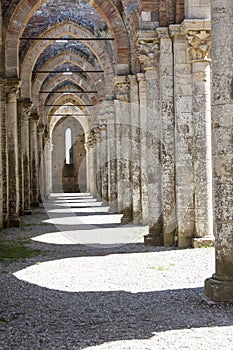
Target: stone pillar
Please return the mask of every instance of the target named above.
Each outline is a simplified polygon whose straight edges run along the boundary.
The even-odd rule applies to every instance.
[[[42,203],[42,199],[44,195],[44,180],[45,182],[44,167],[43,155],[44,147],[43,142],[45,127],[43,123],[41,122],[40,122],[37,129],[38,135],[38,169],[39,169],[38,173],[39,177],[38,181],[39,185],[38,199],[40,203]]]
[[[233,58],[232,54],[233,40],[233,4],[231,0],[222,1],[220,0],[212,0],[212,48],[213,72],[212,126],[213,138],[213,158],[214,200],[215,236],[216,241],[215,245],[216,253],[216,272],[211,278],[206,280],[205,285],[205,292],[212,300],[216,301],[233,302],[233,213],[232,209],[233,205],[233,173],[232,169],[233,159],[233,144],[232,140],[233,120],[232,116],[233,106],[233,81],[232,76]]]
[[[160,157],[161,159],[160,144],[161,132],[160,109],[160,98],[159,65],[159,40],[155,31],[142,31],[138,33],[139,53],[139,60],[144,66],[147,89],[147,164],[148,186],[148,206],[149,234],[145,236],[144,241],[146,245],[163,245],[162,224],[161,180],[161,164]]]
[[[106,120],[101,120],[100,130],[101,134],[101,167],[102,191],[101,189],[102,195],[102,200],[106,205],[108,201],[108,176],[107,157],[107,127],[105,121]]]
[[[209,53],[211,41],[210,34],[210,30],[192,30],[188,31],[186,27],[186,35],[188,46],[188,50],[192,64],[193,101],[194,142],[194,171],[195,193],[195,238],[193,238],[193,247],[199,247],[209,245],[213,245],[214,241],[213,232],[213,219],[212,176],[212,159],[211,155],[212,151],[211,136],[211,122],[210,69],[210,62]]]
[[[142,211],[141,202],[141,175],[140,152],[140,122],[139,99],[139,92],[137,79],[135,75],[129,75],[130,85],[130,98],[131,104],[130,102],[131,122],[131,156],[130,158],[131,162],[131,166],[132,180],[131,178],[132,186],[132,191],[133,213],[133,222],[137,224],[141,222]]]
[[[109,211],[113,213],[116,213],[118,209],[117,206],[117,162],[116,139],[116,133],[115,112],[115,108],[114,106],[110,101],[108,105],[107,122],[107,130],[108,152],[108,175],[109,173],[108,180],[108,193],[109,207],[110,207]]]
[[[86,160],[86,184],[87,184],[86,188],[86,192],[89,193],[90,193],[90,158],[89,154],[90,150],[89,146],[88,137],[86,133],[85,138],[86,143],[85,141]]]
[[[101,200],[102,196],[102,183],[101,164],[101,138],[100,127],[98,126],[96,126],[94,130],[95,136],[95,166],[96,164],[95,170],[95,174],[96,190],[96,194],[97,198]]]
[[[176,244],[180,247],[190,247],[192,244],[192,237],[194,236],[195,228],[194,190],[194,171],[193,164],[194,160],[193,145],[193,111],[192,104],[193,100],[192,95],[192,72],[190,62],[187,62],[187,50],[185,37],[181,32],[181,25],[171,25],[169,28],[173,41],[174,63],[174,108],[175,116],[174,120],[175,128],[175,168],[176,212],[177,224],[175,240]]]
[[[22,105],[21,101],[18,102],[17,115],[17,121],[18,141],[18,163],[19,167],[18,171],[19,181],[19,215],[24,215],[24,198],[23,179],[22,159],[22,141],[21,137],[22,121]]]
[[[50,140],[48,135],[45,139],[45,149],[44,153],[45,159],[45,166],[46,164],[45,171],[45,196],[47,199],[49,198],[51,193],[52,193],[52,155],[53,145]]]
[[[31,214],[30,191],[31,193],[30,180],[30,155],[29,132],[29,120],[31,113],[32,107],[32,103],[29,101],[21,101],[21,154],[22,160],[21,158],[22,180],[22,188],[23,210],[23,215],[27,215]]]
[[[19,161],[18,138],[17,103],[20,85],[20,81],[16,79],[12,80],[8,79],[6,87],[6,119],[7,139],[8,161],[9,188],[8,190],[9,200],[9,208],[8,223],[9,227],[19,227]]]
[[[89,175],[89,191],[91,195],[94,195],[95,191],[95,181],[94,164],[94,145],[93,134],[91,131],[88,136],[88,157]]]
[[[130,162],[131,164],[131,131],[130,108],[129,100],[130,84],[129,80],[127,76],[118,76],[120,77],[115,77],[114,81],[116,89],[116,115],[117,145],[119,150],[117,154],[118,170],[117,176],[118,180],[118,212],[123,214],[122,220],[122,224],[127,224],[133,221],[133,217],[132,196]]]
[[[0,123],[0,180],[0,218],[0,228],[7,226],[8,222],[8,175],[7,154],[6,131],[6,101],[5,90],[6,80],[0,77],[0,116],[1,114]]]
[[[174,87],[173,64],[173,50],[172,41],[167,28],[157,28],[157,32],[160,39],[160,65],[159,63],[160,71],[160,102],[161,128],[161,156],[162,178],[162,204],[163,240],[165,246],[174,246],[174,241],[175,233],[177,225],[176,219],[175,196],[175,156],[174,111]]]
[[[30,123],[30,159],[31,181],[31,205],[34,207],[39,207],[39,175],[38,148],[37,131],[37,127],[39,119],[39,117],[36,113],[32,113],[34,114],[31,114]]]
[[[141,221],[143,225],[148,225],[148,186],[147,163],[147,129],[147,93],[146,82],[144,73],[137,73],[137,77],[139,88],[139,111],[140,117],[139,115],[140,122],[139,120],[140,130],[140,155],[141,177],[141,198],[142,216]]]

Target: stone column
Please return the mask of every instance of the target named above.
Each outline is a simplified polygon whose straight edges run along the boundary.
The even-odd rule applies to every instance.
[[[118,209],[117,206],[117,162],[116,139],[116,131],[115,112],[115,108],[114,106],[110,101],[108,105],[107,120],[107,130],[108,152],[108,175],[109,173],[108,180],[108,195],[110,209],[108,210],[113,213],[116,213]]]
[[[17,102],[19,91],[20,85],[20,81],[16,79],[12,80],[8,79],[6,87],[6,119],[7,139],[8,161],[9,188],[9,208],[8,223],[9,227],[15,227],[19,226],[19,160],[18,139],[17,106]]]
[[[175,240],[176,244],[180,247],[190,247],[192,244],[192,237],[194,236],[195,228],[194,190],[194,171],[193,164],[194,160],[193,145],[193,109],[192,104],[193,100],[192,95],[192,72],[190,62],[187,62],[187,50],[185,37],[181,32],[181,25],[171,25],[169,28],[173,41],[174,63],[174,108],[175,116],[174,120],[175,132],[175,168],[176,212],[177,224]]]
[[[188,50],[192,64],[193,101],[194,142],[194,171],[195,193],[195,238],[193,238],[193,247],[199,247],[209,245],[213,245],[214,241],[213,230],[213,219],[212,176],[212,159],[211,155],[212,151],[211,136],[211,122],[210,69],[210,61],[209,54],[211,42],[210,30],[186,30],[186,35],[188,46]]]
[[[87,184],[86,188],[86,192],[89,193],[90,193],[90,158],[89,153],[90,151],[88,139],[87,133],[85,136],[85,143],[86,159],[86,184]]]
[[[173,51],[172,40],[169,34],[168,28],[157,28],[157,32],[160,39],[160,65],[159,63],[160,71],[160,102],[161,128],[161,156],[162,178],[162,206],[163,238],[165,246],[174,246],[174,241],[175,233],[177,225],[176,219],[175,196],[175,149],[174,116],[174,86],[173,63]]]
[[[1,205],[0,210],[0,227],[6,227],[8,223],[8,178],[9,180],[8,173],[7,154],[6,131],[6,99],[5,92],[6,80],[0,77],[0,112],[1,116],[0,121],[0,179],[1,177],[0,186],[0,201]]]
[[[98,197],[97,182],[97,164],[98,166],[97,159],[98,155],[97,144],[97,131],[96,127],[92,130],[93,148],[93,191],[92,195],[95,197]]]
[[[96,195],[101,201],[102,195],[102,187],[101,160],[101,136],[100,127],[98,126],[96,126],[94,130],[95,136],[95,165],[96,165],[95,169],[96,169],[95,173],[96,191]]]
[[[32,107],[32,103],[29,101],[21,101],[22,106],[21,111],[21,153],[22,157],[21,161],[22,175],[22,187],[23,207],[23,211],[24,215],[29,215],[31,214],[30,191],[31,193],[30,180],[30,155],[29,132],[29,120],[31,113]]]
[[[38,135],[38,169],[39,169],[38,173],[39,177],[38,181],[39,185],[39,192],[38,199],[40,203],[42,203],[42,199],[44,195],[44,179],[45,181],[44,168],[43,155],[44,147],[43,142],[45,127],[43,123],[41,122],[40,122],[37,129]]]
[[[144,73],[137,73],[137,79],[139,87],[139,116],[140,122],[139,120],[140,130],[140,155],[141,177],[141,198],[142,216],[141,221],[143,225],[148,225],[148,186],[147,163],[147,145],[146,147],[147,141],[147,90],[145,77]]]
[[[53,145],[50,140],[48,135],[45,139],[45,152],[44,150],[46,168],[45,169],[45,196],[47,199],[49,198],[51,193],[52,193],[52,155]]]
[[[233,205],[233,173],[232,169],[233,159],[233,144],[232,140],[233,120],[232,116],[233,106],[233,81],[232,77],[233,57],[232,53],[233,41],[233,4],[231,0],[222,1],[220,0],[212,0],[212,48],[213,72],[213,88],[212,111],[213,152],[214,206],[216,263],[216,272],[211,278],[206,280],[205,285],[206,294],[215,301],[233,302],[233,213],[232,209]]]
[[[131,160],[131,131],[130,108],[129,100],[130,96],[130,84],[129,80],[127,76],[119,76],[115,77],[114,81],[116,89],[116,129],[117,133],[116,137],[118,149],[117,157],[118,167],[118,171],[117,175],[118,181],[117,185],[118,187],[118,212],[123,214],[122,220],[122,224],[127,224],[133,221],[133,217],[132,196],[130,164]]]
[[[160,157],[161,159],[160,144],[161,132],[160,109],[160,98],[159,65],[159,40],[157,34],[153,31],[142,31],[138,33],[139,53],[139,60],[144,66],[147,89],[147,164],[148,186],[148,206],[149,234],[145,236],[144,241],[146,245],[163,245],[162,224],[161,181],[161,164]]]
[[[19,167],[18,171],[19,181],[19,215],[24,215],[24,198],[23,179],[22,159],[22,140],[21,136],[22,122],[22,105],[21,101],[18,101],[17,116],[17,121],[18,141],[18,163]]]
[[[100,128],[101,136],[101,167],[102,191],[101,189],[102,195],[102,200],[106,205],[108,201],[108,176],[107,157],[107,128],[105,120],[101,120]]]
[[[89,172],[90,176],[90,192],[93,196],[95,193],[95,172],[94,155],[94,147],[95,145],[94,134],[92,131],[89,135],[88,139],[89,155],[90,163],[90,168]]]
[[[39,207],[39,175],[38,148],[37,131],[37,127],[39,119],[39,118],[38,114],[34,113],[32,115],[31,113],[30,124],[30,159],[31,181],[31,205],[34,207]]]
[[[130,105],[131,123],[130,121],[131,127],[131,156],[130,158],[131,162],[131,166],[132,180],[131,178],[132,186],[132,191],[133,213],[133,222],[137,224],[141,222],[142,211],[141,200],[141,169],[140,158],[141,160],[140,153],[140,122],[139,99],[139,91],[137,79],[135,75],[128,76],[130,83],[130,101],[131,101]]]

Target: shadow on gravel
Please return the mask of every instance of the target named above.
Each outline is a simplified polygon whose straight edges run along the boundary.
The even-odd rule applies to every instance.
[[[207,327],[233,326],[232,305],[208,305],[203,299],[203,292],[201,288],[158,291],[134,294],[122,291],[113,292],[92,292],[72,293],[49,290],[17,280],[14,276],[8,277],[8,286],[4,291],[2,283],[0,287],[1,293],[1,300],[4,305],[8,304],[8,311],[1,310],[0,317],[7,322],[0,322],[0,349],[18,349],[20,343],[20,349],[84,349],[89,346],[95,346],[112,341],[139,339],[149,339],[157,333],[172,330]]]

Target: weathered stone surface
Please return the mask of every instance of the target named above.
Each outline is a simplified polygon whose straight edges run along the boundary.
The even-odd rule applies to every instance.
[[[233,182],[233,174],[232,170],[233,156],[232,130],[233,124],[233,118],[229,119],[229,110],[233,111],[232,88],[232,72],[233,58],[232,53],[229,49],[233,44],[232,32],[233,28],[233,6],[232,1],[228,0],[222,2],[218,0],[212,2],[212,47],[213,69],[213,93],[212,116],[213,148],[213,169],[214,191],[214,208],[216,251],[216,273],[211,278],[206,280],[205,285],[206,294],[215,301],[233,301],[233,220],[232,207],[229,200],[232,196]],[[223,45],[221,38],[224,38],[224,43],[228,43]]]

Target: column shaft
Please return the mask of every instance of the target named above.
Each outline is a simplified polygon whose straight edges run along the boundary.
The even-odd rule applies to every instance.
[[[9,208],[8,223],[9,227],[15,226],[19,226],[19,159],[18,140],[17,105],[17,101],[20,84],[19,80],[8,80],[7,83],[6,106],[6,113],[7,117],[6,121],[7,137],[8,165],[9,183],[9,187],[8,191],[9,197]]]
[[[140,153],[140,121],[139,98],[139,91],[137,79],[135,75],[129,76],[130,82],[130,98],[131,104],[130,102],[131,126],[131,155],[130,159],[132,164],[130,164],[131,168],[132,180],[131,178],[132,188],[133,218],[133,223],[140,223],[142,218],[141,193],[141,169],[140,158],[141,160]]]
[[[30,120],[30,159],[31,181],[31,204],[34,208],[39,206],[39,174],[38,149],[37,130],[37,126],[39,118],[40,117],[36,114],[32,114]]]
[[[108,180],[108,196],[109,200],[110,212],[117,212],[117,166],[116,143],[116,129],[115,114],[115,110],[114,105],[109,105],[108,109],[107,128],[108,151],[108,175],[109,173]]]
[[[0,112],[1,116],[0,121],[0,179],[1,177],[0,186],[0,201],[1,205],[0,210],[0,228],[4,226],[5,227],[7,226],[8,218],[8,177],[7,175],[8,171],[7,160],[6,127],[6,114],[5,116],[6,109],[5,86],[6,82],[5,79],[0,78]]]
[[[193,247],[199,247],[203,245],[213,245],[214,240],[213,233],[213,209],[212,186],[212,169],[211,120],[210,84],[210,62],[206,61],[199,62],[195,61],[192,68],[193,74],[193,106],[194,128],[194,136],[195,144],[194,148],[195,158],[194,164],[195,184],[195,237],[193,240]]]
[[[146,144],[147,140],[147,93],[146,82],[144,73],[138,73],[137,78],[139,86],[139,111],[140,117],[139,115],[140,122],[139,120],[140,128],[140,156],[141,178],[140,184],[141,186],[141,199],[142,213],[142,217],[141,221],[143,225],[148,225],[148,186],[147,163],[147,148]]]
[[[233,144],[232,139],[233,121],[232,114],[233,106],[232,77],[233,57],[232,53],[233,41],[233,4],[231,0],[222,1],[220,0],[212,0],[212,45],[213,75],[212,119],[213,145],[213,153],[214,205],[216,263],[216,272],[210,279],[206,280],[205,287],[206,294],[215,301],[233,302],[233,213],[232,209],[233,205],[233,174],[232,170],[233,158]]]
[[[23,209],[23,213],[27,215],[32,213],[31,212],[31,206],[30,195],[31,189],[30,182],[31,184],[30,177],[30,154],[29,131],[29,118],[31,113],[32,105],[30,102],[22,102],[21,111],[21,159],[22,185]]]
[[[175,161],[174,116],[174,87],[173,64],[173,53],[172,40],[169,35],[167,28],[158,28],[157,31],[160,38],[160,64],[159,68],[160,80],[160,101],[161,127],[161,156],[162,178],[162,207],[163,239],[165,247],[174,245],[174,240],[177,223],[176,219],[175,186]]]
[[[192,93],[192,79],[191,64],[186,62],[186,54],[187,50],[185,38],[181,33],[180,26],[176,25],[170,27],[170,31],[173,38],[174,66],[174,86],[175,138],[175,171],[176,175],[175,179],[176,197],[176,211],[177,221],[176,238],[175,236],[176,244],[180,247],[190,247],[192,244],[192,240],[195,230],[194,188],[193,149],[193,126]]]

